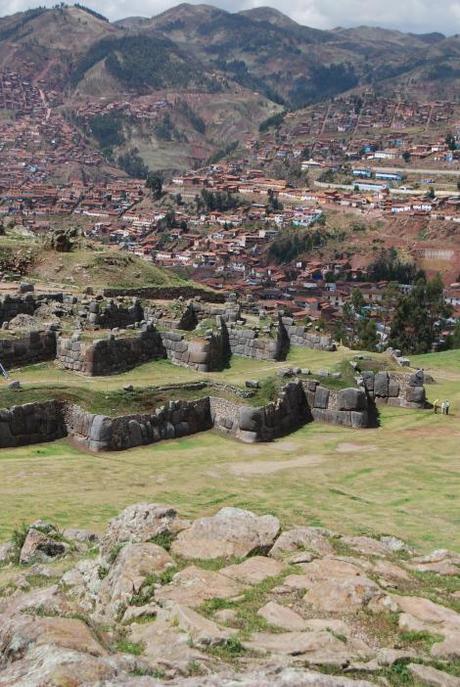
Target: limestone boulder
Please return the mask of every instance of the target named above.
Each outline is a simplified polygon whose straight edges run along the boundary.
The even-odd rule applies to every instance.
[[[228,628],[222,628],[215,622],[204,617],[189,607],[178,605],[173,612],[172,615],[178,626],[182,631],[187,633],[195,646],[202,647],[217,646],[226,642],[229,638],[235,634],[235,631]]]
[[[334,553],[334,549],[330,540],[333,535],[331,531],[323,528],[307,527],[299,527],[283,532],[278,538],[270,551],[270,556],[279,559],[285,557],[286,554],[307,550],[319,555],[328,555]]]
[[[47,562],[57,557],[65,554],[69,547],[62,541],[58,541],[39,529],[31,527],[28,532],[20,552],[19,560],[21,564],[30,564],[36,562]]]
[[[222,509],[214,516],[197,520],[193,523],[191,527],[180,532],[172,547],[173,554],[189,559],[207,559],[238,557],[245,556],[255,551],[268,551],[273,544],[280,530],[280,525],[277,518],[270,515],[258,516],[251,512],[242,509],[226,507]]]
[[[307,621],[290,608],[283,606],[273,601],[272,600],[259,609],[260,610],[256,613],[271,625],[289,632],[300,632],[307,629]]]
[[[433,551],[430,555],[414,557],[408,564],[409,568],[418,572],[432,572],[442,575],[453,576],[460,575],[460,555],[454,552],[444,549]]]
[[[427,687],[460,687],[460,678],[432,667],[419,664],[409,664],[408,669],[410,673],[420,685],[424,685]]]
[[[123,607],[127,606],[132,596],[140,590],[147,576],[158,574],[175,565],[170,555],[160,546],[150,543],[140,543],[136,544],[127,544],[119,553],[114,564],[102,581],[99,589],[97,601],[97,608],[100,614],[115,617]]]
[[[101,541],[101,555],[106,556],[121,545],[128,543],[140,543],[148,541],[157,535],[165,533],[174,534],[185,525],[178,517],[175,509],[164,505],[142,503],[129,506],[111,521]]]
[[[325,630],[302,632],[270,633],[264,632],[255,633],[250,640],[244,643],[245,647],[253,651],[266,652],[272,654],[281,654],[304,657],[310,664],[340,666],[347,665],[351,659],[371,657],[373,652],[362,641],[350,642],[344,642],[332,633]]]

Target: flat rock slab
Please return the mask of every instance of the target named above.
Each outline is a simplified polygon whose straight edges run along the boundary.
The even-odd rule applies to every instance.
[[[383,594],[377,584],[365,576],[355,576],[347,578],[324,580],[313,582],[304,597],[304,601],[318,610],[329,613],[342,613],[353,612],[366,606],[373,599]]]
[[[307,621],[294,611],[273,601],[270,601],[257,612],[258,615],[266,620],[269,624],[287,631],[300,632],[307,629]]]
[[[221,574],[246,584],[259,584],[265,580],[272,577],[276,577],[280,575],[284,568],[283,564],[273,559],[261,556],[254,556],[241,563],[225,567],[219,571]]]
[[[410,615],[425,624],[431,626],[434,631],[441,631],[442,627],[456,631],[460,633],[460,614],[449,608],[435,603],[428,599],[422,597],[410,596],[394,596],[393,598],[404,613]]]
[[[255,633],[249,641],[243,644],[247,649],[276,654],[284,654],[293,656],[306,655],[309,662],[318,664],[343,665],[352,659],[370,657],[373,653],[364,643],[359,642],[355,645],[343,641],[325,630],[306,632],[290,632],[275,634],[264,632]]]
[[[155,600],[162,602],[169,601],[193,608],[197,607],[207,600],[214,598],[222,598],[226,599],[238,597],[243,590],[243,586],[234,580],[218,572],[211,571],[202,569],[195,566],[189,566],[175,575],[171,584],[165,586],[159,589],[155,594]]]
[[[221,628],[217,623],[202,616],[189,607],[178,605],[173,613],[173,617],[177,622],[178,626],[182,631],[187,632],[194,645],[203,647],[220,645],[230,638],[237,631],[226,628]]]
[[[236,508],[222,508],[215,516],[200,519],[195,521],[192,526],[179,533],[177,539],[173,542],[172,553],[188,559],[199,559],[206,560],[220,558],[242,557],[259,550],[269,550],[280,530],[280,522],[272,515],[258,516],[251,512]]]
[[[411,674],[419,683],[428,687],[460,687],[460,678],[449,674],[443,671],[438,670],[432,667],[419,664],[409,664],[408,669]]]

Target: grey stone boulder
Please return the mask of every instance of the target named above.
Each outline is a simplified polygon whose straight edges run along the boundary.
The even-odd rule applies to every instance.
[[[147,542],[157,535],[166,533],[174,534],[184,527],[184,522],[177,518],[177,513],[175,509],[164,505],[143,503],[129,506],[117,516],[111,520],[106,531],[101,540],[101,553],[106,556],[114,548],[126,543],[138,543]]]
[[[31,527],[27,534],[20,552],[19,560],[21,564],[29,564],[37,562],[47,562],[57,557],[65,554],[68,549],[68,545],[61,541],[57,541],[42,531]]]
[[[236,508],[227,507],[222,509],[214,516],[200,519],[195,521],[190,528],[182,531],[172,545],[173,553],[188,559],[207,559],[238,557],[245,556],[256,551],[260,553],[268,551],[273,544],[280,530],[280,524],[277,518],[270,515],[258,516],[251,512]]]
[[[375,396],[384,397],[388,397],[389,385],[389,376],[387,372],[378,372],[374,378],[374,392]]]
[[[314,408],[326,409],[328,405],[329,395],[330,397],[330,391],[326,388],[321,386],[317,386],[315,390],[314,403]]]

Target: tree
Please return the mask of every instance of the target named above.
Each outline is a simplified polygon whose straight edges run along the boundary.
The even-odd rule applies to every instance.
[[[370,351],[375,351],[379,342],[379,338],[377,333],[377,329],[375,320],[366,317],[359,321],[357,331],[358,343],[358,347],[363,350]]]
[[[157,200],[161,198],[163,181],[162,177],[158,174],[152,173],[148,173],[145,184],[147,188],[151,191],[153,198]]]
[[[442,278],[438,275],[431,280],[427,282],[425,278],[419,278],[410,292],[400,296],[391,325],[390,338],[390,345],[401,350],[405,353],[425,353],[430,351],[439,333],[442,320],[452,314],[452,307],[444,302]]]
[[[436,198],[436,196],[434,188],[431,186],[429,190],[426,195],[427,198],[432,200]]]
[[[355,313],[359,314],[365,304],[365,300],[361,290],[356,287],[352,289],[351,296],[351,302],[353,306]]]
[[[450,150],[452,151],[456,150],[457,146],[455,137],[451,132],[446,135],[445,142]]]
[[[402,155],[403,160],[407,163],[409,163],[411,159],[411,153],[408,151],[404,151]]]

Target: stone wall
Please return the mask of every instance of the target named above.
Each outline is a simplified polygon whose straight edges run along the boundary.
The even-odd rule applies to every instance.
[[[374,400],[365,389],[350,388],[339,390],[330,390],[313,380],[295,380],[284,386],[276,400],[260,407],[235,402],[210,394],[200,399],[189,401],[172,401],[148,413],[114,417],[94,414],[74,405],[52,401],[15,406],[0,411],[0,448],[50,441],[69,435],[78,442],[93,451],[126,449],[193,434],[213,428],[246,443],[269,441],[294,431],[308,422],[316,421],[354,428],[365,428],[373,425]],[[419,378],[409,379],[403,388],[406,395],[421,387],[413,383]],[[421,407],[406,399],[406,407]],[[375,388],[380,393],[380,377]],[[389,400],[399,397],[388,396]]]
[[[424,384],[424,375],[422,371],[413,373],[409,375],[397,372],[384,372],[375,373],[371,372],[361,372],[362,383],[370,397],[377,404],[387,404],[391,406],[418,409],[423,409],[427,406]]]
[[[227,327],[225,326],[229,347],[232,354],[239,355],[260,360],[285,360],[289,347],[289,343],[286,336],[284,327],[279,326],[273,338],[261,336],[259,331],[255,329],[244,329],[231,324]]]
[[[109,298],[113,298],[121,296],[130,296],[145,299],[150,299],[173,300],[181,297],[187,300],[198,297],[210,303],[224,303],[226,298],[226,294],[191,285],[185,285],[183,286],[160,286],[127,288],[107,288],[103,290],[103,295]]]
[[[174,364],[194,369],[200,372],[206,372],[222,370],[226,363],[228,356],[226,349],[226,343],[222,332],[216,333],[203,338],[187,339],[184,335],[174,331],[161,332],[161,337],[167,358]]]
[[[134,336],[116,338],[112,333],[107,338],[94,341],[82,341],[79,333],[69,338],[59,337],[57,341],[57,348],[56,361],[60,366],[92,376],[97,375],[110,375],[124,372],[148,361],[166,357],[160,333],[152,327],[147,327],[142,331]]]
[[[13,319],[16,315],[21,314],[34,315],[36,309],[46,302],[53,301],[63,302],[63,293],[47,294],[43,294],[37,295],[33,293],[26,293],[28,294],[15,296],[7,294],[0,300],[0,325]]]
[[[291,346],[299,346],[317,350],[332,351],[337,350],[333,340],[329,335],[312,332],[302,325],[296,325],[293,319],[288,317],[283,317],[282,322],[285,327]]]
[[[225,434],[230,435],[246,443],[269,441],[294,431],[311,420],[311,414],[308,407],[304,391],[300,382],[291,382],[282,389],[276,401],[261,407],[242,405],[217,397],[210,397],[210,403],[212,422],[215,429]]]
[[[144,310],[139,300],[134,298],[131,306],[117,303],[111,300],[107,303],[101,303],[97,301],[92,301],[88,307],[88,322],[92,325],[96,325],[106,329],[121,328],[125,328],[138,322],[141,322],[144,318]]]
[[[29,403],[0,410],[0,448],[12,447],[57,440],[66,436],[67,432],[63,415],[62,404],[54,400],[50,401]]]
[[[309,380],[302,383],[313,419],[318,421],[336,425],[357,428],[364,428],[371,425],[373,414],[372,402],[363,389],[349,388],[336,391],[328,389],[315,380]]]
[[[151,444],[164,439],[172,439],[208,430],[212,427],[209,398],[205,398],[192,401],[171,401],[147,414],[138,414],[113,418],[101,415],[95,415],[83,410],[77,406],[70,406],[66,412],[66,420],[68,431],[76,441],[83,444],[91,450],[95,451],[110,450],[123,450],[142,445]]]
[[[56,332],[48,330],[46,331],[32,331],[20,338],[14,338],[0,339],[0,361],[7,370],[11,368],[49,360],[54,360],[56,356]]]

